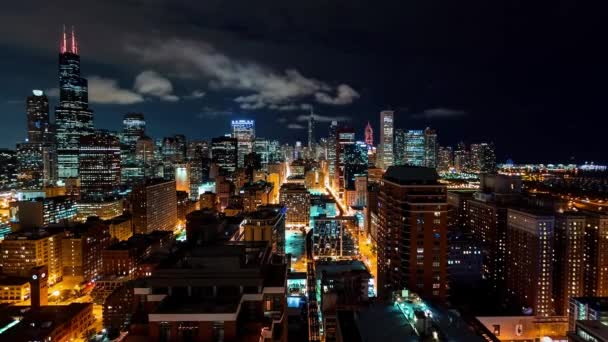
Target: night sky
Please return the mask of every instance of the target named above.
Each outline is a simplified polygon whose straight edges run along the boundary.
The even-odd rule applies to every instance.
[[[316,136],[327,136],[327,122],[333,119],[346,120],[355,127],[361,140],[368,119],[378,134],[379,110],[390,108],[396,111],[396,127],[408,129],[437,128],[441,145],[467,142],[494,141],[500,162],[510,157],[516,162],[583,162],[589,160],[606,162],[606,59],[603,51],[608,31],[602,21],[604,11],[586,7],[585,1],[504,0],[399,0],[371,1],[349,0],[219,0],[189,1],[173,0],[35,1],[3,1],[0,17],[0,147],[12,147],[25,138],[25,99],[33,89],[45,89],[53,96],[58,85],[57,62],[62,25],[75,26],[79,42],[82,72],[89,79],[90,106],[95,112],[95,127],[119,130],[124,112],[143,111],[148,124],[148,134],[156,138],[183,132],[189,139],[208,138],[228,132],[230,119],[255,118],[257,135],[287,142],[306,139],[304,116],[312,105],[320,120]]]

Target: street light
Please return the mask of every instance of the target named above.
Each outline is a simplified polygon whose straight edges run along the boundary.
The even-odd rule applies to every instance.
[[[59,290],[56,290],[52,292],[52,296],[55,297],[56,303],[58,303],[60,292]]]

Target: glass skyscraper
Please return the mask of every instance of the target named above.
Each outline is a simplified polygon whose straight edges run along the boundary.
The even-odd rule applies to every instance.
[[[232,137],[237,139],[238,143],[238,167],[243,167],[244,165],[245,156],[253,151],[253,147],[255,138],[255,120],[232,120],[231,124],[232,128]]]
[[[123,130],[121,136],[122,158],[122,164],[131,164],[135,162],[136,158],[135,154],[137,141],[140,138],[145,136],[145,130],[146,122],[142,113],[128,113],[124,115],[123,122]]]
[[[93,111],[88,108],[88,91],[87,80],[81,77],[80,68],[80,58],[74,32],[72,32],[69,46],[64,31],[59,62],[59,104],[56,108],[56,138],[58,165],[58,178],[63,179],[79,176],[78,165],[79,142],[80,137],[93,132]]]
[[[407,130],[405,134],[405,164],[413,166],[425,166],[425,134],[423,130]]]
[[[394,164],[394,157],[393,153],[394,143],[394,137],[393,133],[394,127],[394,112],[389,110],[380,112],[380,135],[381,153],[378,158],[378,160],[380,167],[386,169],[390,166]]]
[[[358,140],[355,144],[349,144],[344,146],[344,179],[345,189],[350,190],[355,190],[355,180],[356,176],[367,175],[368,165],[367,144]]]
[[[49,102],[47,96],[40,90],[32,90],[33,94],[27,98],[27,103],[26,108],[27,114],[28,142],[33,143],[47,143],[52,142],[52,134],[49,116]]]

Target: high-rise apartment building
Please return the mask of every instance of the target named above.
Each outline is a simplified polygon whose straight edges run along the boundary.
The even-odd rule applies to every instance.
[[[555,220],[551,213],[540,212],[534,209],[524,209],[518,210],[509,208],[507,215],[506,250],[507,250],[505,272],[507,296],[516,305],[523,308],[524,313],[532,313],[538,317],[546,317],[554,314],[553,290],[553,263]]]
[[[134,233],[148,233],[157,230],[173,231],[177,223],[177,198],[175,181],[166,181],[159,179],[152,179],[140,184],[136,185],[131,194],[131,199],[133,219]]]
[[[425,166],[425,132],[422,130],[407,130],[405,133],[405,165],[416,166]]]
[[[380,155],[377,159],[381,168],[386,169],[390,166],[394,164],[394,119],[394,112],[389,110],[385,110],[380,113],[380,144],[381,148]]]
[[[437,167],[438,171],[443,172],[447,171],[454,166],[454,158],[452,148],[451,146],[440,146],[438,150],[437,161]]]
[[[238,161],[238,142],[236,138],[226,137],[218,137],[212,139],[211,145],[212,163],[216,164],[220,168],[220,173],[225,174],[232,174],[236,169]]]
[[[107,226],[97,219],[91,219],[86,223],[77,225],[67,229],[61,241],[62,247],[62,255],[63,277],[67,279],[75,280],[79,283],[92,281],[101,276],[102,270],[102,251],[110,245],[111,237]]]
[[[121,151],[119,138],[109,132],[99,130],[92,134],[80,137],[78,161],[79,159],[79,171],[81,183],[81,196],[86,201],[100,201],[117,195],[119,189],[121,178]]]
[[[58,178],[62,179],[78,177],[78,160],[80,137],[93,132],[93,111],[88,108],[88,84],[86,79],[81,77],[80,66],[80,58],[75,34],[72,30],[70,44],[64,31],[59,58],[59,104],[56,108],[55,115]]]
[[[238,167],[244,167],[245,156],[253,151],[253,147],[255,139],[255,120],[232,120],[231,124],[232,130],[232,137],[236,139],[238,144],[237,153],[238,157],[237,162]]]
[[[406,166],[391,166],[382,177],[378,199],[378,230],[377,234],[378,250],[378,296],[390,299],[393,292],[408,289],[426,297],[432,297],[442,300],[447,297],[447,216],[448,210],[446,186],[439,183],[436,171],[430,168]]]
[[[597,213],[586,213],[585,242],[585,252],[586,260],[584,261],[585,275],[585,296],[600,297],[608,297],[608,269],[606,266],[608,263],[608,215]]]
[[[585,216],[580,213],[569,213],[558,214],[555,219],[554,246],[554,270],[553,295],[556,315],[560,315],[567,316],[569,311],[569,299],[573,297],[579,297],[584,295],[584,273],[585,251],[584,247],[585,237]]]

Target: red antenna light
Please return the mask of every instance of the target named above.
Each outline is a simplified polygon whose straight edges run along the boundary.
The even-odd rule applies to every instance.
[[[75,54],[78,54],[78,49],[75,34],[74,26],[72,26],[72,35],[71,39],[72,39],[71,45],[72,43],[72,48],[71,52]]]

